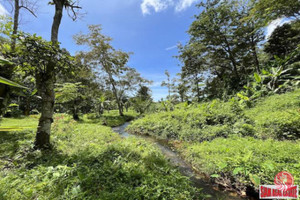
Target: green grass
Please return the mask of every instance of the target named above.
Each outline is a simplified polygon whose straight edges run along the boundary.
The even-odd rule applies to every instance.
[[[105,113],[101,116],[99,117],[94,113],[87,114],[83,116],[83,121],[86,123],[95,123],[111,127],[114,127],[119,126],[123,124],[136,118],[138,115],[135,111],[131,110],[127,111],[129,112],[124,112],[124,116],[119,116],[119,114],[118,110],[113,110],[109,112],[105,111]]]
[[[234,99],[227,102],[216,100],[206,103],[190,105],[191,106],[177,105],[175,111],[154,113],[146,116],[133,122],[128,128],[130,133],[149,135],[161,139],[167,139],[173,144],[182,144],[174,147],[181,152],[183,157],[193,165],[195,169],[210,176],[213,175],[212,179],[220,183],[224,183],[244,193],[247,187],[256,188],[259,181],[264,184],[272,184],[275,174],[281,171],[286,170],[293,174],[297,184],[300,184],[300,90],[284,94],[270,96],[259,100],[252,108],[244,108]]]
[[[275,95],[262,99],[257,102],[255,107],[250,109],[245,110],[245,116],[252,120],[255,128],[256,136],[260,138],[292,139],[290,140],[300,139],[300,89],[295,91],[284,94],[279,95]]]
[[[26,120],[22,119],[6,118],[1,119],[0,124],[0,133],[6,131],[12,131],[16,130],[19,131],[21,130],[36,129],[36,128],[38,124],[38,120],[37,120],[39,116],[37,115],[33,115],[31,116],[26,118]]]
[[[26,200],[37,199],[41,200],[56,199],[89,199],[93,200],[102,199],[180,199],[200,199],[198,191],[190,185],[190,181],[169,164],[157,148],[143,140],[134,138],[123,139],[116,133],[112,132],[111,128],[97,124],[78,122],[68,119],[64,116],[57,115],[54,120],[51,138],[54,148],[51,152],[32,151],[35,129],[29,129],[20,131],[0,133],[0,199],[15,200]],[[5,119],[1,122],[1,126],[16,125],[37,126],[37,118]]]
[[[184,143],[178,147],[178,149],[186,159],[189,162],[198,170],[210,176],[216,177],[214,181],[221,183],[228,183],[233,187],[241,191],[245,190],[249,186],[258,189],[259,184],[273,185],[275,175],[281,171],[289,171],[294,177],[296,186],[300,184],[300,141],[296,142],[288,141],[276,141],[272,139],[264,140],[255,139],[251,137],[246,137],[244,138],[235,136],[226,139],[222,138],[218,138],[210,142],[196,143]]]

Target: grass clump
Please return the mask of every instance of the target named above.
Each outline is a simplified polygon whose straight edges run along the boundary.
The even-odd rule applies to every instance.
[[[128,139],[121,139],[117,133],[112,132],[111,128],[89,123],[79,123],[72,120],[66,120],[61,117],[56,117],[53,126],[52,140],[55,148],[51,151],[33,151],[34,130],[25,130],[18,132],[4,132],[0,133],[1,150],[0,166],[1,170],[0,175],[0,199],[16,200],[19,199],[75,199],[151,199],[196,199],[197,190],[190,185],[190,181],[179,173],[178,170],[170,166],[159,150],[144,140],[132,138]],[[19,120],[20,124],[26,124],[29,118]],[[9,120],[4,119],[1,125],[5,125]]]

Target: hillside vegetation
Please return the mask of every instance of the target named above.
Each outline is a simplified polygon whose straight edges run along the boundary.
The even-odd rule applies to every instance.
[[[129,126],[128,131],[132,133],[148,135],[161,139],[166,139],[170,141],[182,155],[189,162],[200,172],[207,174],[215,181],[227,187],[231,187],[243,193],[250,188],[258,189],[258,184],[272,184],[276,173],[285,170],[293,174],[296,183],[300,184],[300,109],[300,90],[295,91],[279,95],[279,94],[259,99],[252,108],[244,108],[234,99],[227,102],[223,102],[219,100],[200,104],[193,104],[189,106],[183,104],[178,106],[173,111],[156,113],[144,117],[135,121]]]

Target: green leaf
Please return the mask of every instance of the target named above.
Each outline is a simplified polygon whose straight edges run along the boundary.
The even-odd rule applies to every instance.
[[[254,175],[250,174],[249,176],[252,183],[256,186],[260,185],[260,178],[256,175]]]
[[[12,63],[9,61],[5,59],[0,57],[0,64],[7,64],[11,65]]]
[[[32,93],[31,92],[31,96],[35,95],[37,93],[37,89],[34,89]]]
[[[220,169],[223,169],[227,167],[227,163],[220,163],[219,166]]]
[[[269,72],[263,69],[262,68],[262,72],[264,75],[268,75],[269,73]]]
[[[19,83],[16,83],[0,76],[0,83],[11,86],[15,87],[28,89],[28,88],[18,84]]]
[[[255,73],[254,72],[254,77],[257,83],[260,83],[261,81],[261,76],[259,74]]]
[[[217,178],[221,176],[217,174],[216,174],[212,174],[211,177],[213,178]]]
[[[237,93],[237,96],[246,101],[249,101],[249,98],[248,97],[241,94],[242,93]]]
[[[244,170],[244,168],[242,167],[237,167],[239,168],[235,168],[233,171],[233,175],[236,175],[240,172]]]

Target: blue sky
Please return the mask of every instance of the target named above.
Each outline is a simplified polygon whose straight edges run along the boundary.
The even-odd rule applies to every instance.
[[[113,45],[115,48],[134,53],[130,58],[129,66],[136,68],[145,78],[155,81],[151,87],[154,99],[157,100],[167,95],[167,88],[160,88],[160,84],[165,78],[164,71],[167,69],[173,76],[180,71],[179,61],[174,56],[178,55],[176,46],[179,42],[183,43],[188,40],[188,35],[186,32],[193,20],[193,16],[200,11],[195,6],[197,0],[93,0],[83,1],[79,2],[82,7],[82,13],[86,13],[80,19],[74,22],[69,18],[65,11],[59,34],[59,39],[63,47],[67,48],[72,54],[81,49],[76,45],[72,38],[74,34],[87,31],[87,25],[94,24],[101,24],[103,29],[103,33],[113,38]],[[22,11],[21,28],[24,31],[38,34],[46,39],[50,40],[50,33],[52,20],[54,12],[54,7],[47,4],[47,0],[43,1],[38,1],[38,18],[31,17],[24,10]],[[0,5],[0,13],[4,13],[12,9],[2,0],[0,2],[3,6]]]
[[[188,39],[187,30],[194,19],[194,15],[201,11],[194,5],[201,0],[81,0],[80,5],[84,14],[80,19],[74,22],[69,18],[65,11],[59,34],[59,42],[73,54],[82,49],[73,42],[72,36],[80,32],[87,32],[87,25],[94,24],[101,24],[103,29],[103,33],[113,38],[113,46],[117,49],[134,53],[130,58],[129,66],[136,68],[144,77],[155,82],[151,87],[154,99],[158,100],[167,96],[167,89],[159,86],[161,82],[166,79],[163,71],[168,70],[173,78],[180,70],[180,62],[174,57],[178,54],[176,46],[179,42],[184,44]],[[37,18],[30,16],[26,11],[22,10],[21,25],[21,29],[26,32],[36,33],[46,39],[50,40],[50,31],[55,7],[48,5],[47,0],[42,1],[36,0],[38,4]],[[266,36],[270,35],[277,26],[286,22],[286,19],[280,18],[272,22],[266,29]],[[10,13],[11,7],[7,4],[7,0],[0,0],[0,14]]]

